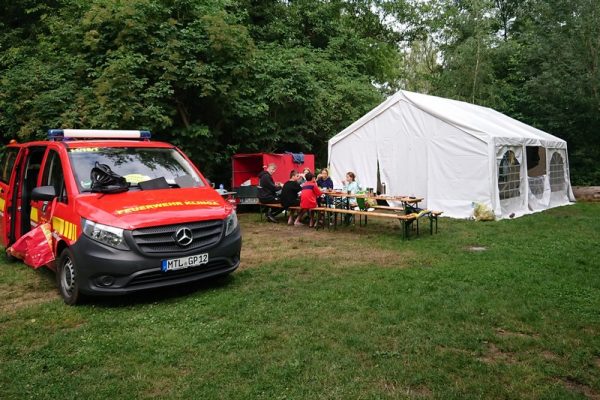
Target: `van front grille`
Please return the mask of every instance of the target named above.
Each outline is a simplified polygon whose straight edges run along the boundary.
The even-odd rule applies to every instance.
[[[141,252],[148,254],[165,253],[182,253],[210,247],[218,242],[222,234],[223,224],[223,220],[209,220],[211,221],[194,222],[182,224],[144,228],[132,231],[132,237]],[[176,233],[183,228],[188,228],[191,232],[192,236],[192,240],[190,244],[186,246],[179,244],[176,239]]]

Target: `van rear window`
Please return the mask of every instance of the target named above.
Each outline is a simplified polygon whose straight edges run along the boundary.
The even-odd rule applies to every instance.
[[[161,148],[121,147],[109,148],[91,147],[87,148],[75,148],[69,149],[69,157],[72,169],[81,193],[90,190],[91,185],[90,172],[96,163],[105,164],[115,173],[125,178],[133,189],[141,182],[163,177],[171,187],[181,187],[185,181],[185,187],[200,187],[205,186],[204,182],[185,158],[176,149]]]

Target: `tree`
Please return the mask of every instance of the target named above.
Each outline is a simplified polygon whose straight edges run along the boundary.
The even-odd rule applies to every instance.
[[[573,1],[555,0],[551,2],[537,2],[527,30],[519,38],[519,43],[528,50],[523,56],[521,68],[524,77],[523,94],[517,106],[526,118],[538,126],[567,140],[569,145],[572,174],[575,184],[600,184],[600,166],[597,161],[600,157],[600,142],[597,133],[600,129],[600,99],[598,89],[600,85],[600,3],[592,0],[577,0]]]
[[[374,2],[317,1],[295,2],[231,0],[181,0],[174,2],[155,0],[91,0],[66,0],[41,6],[22,0],[13,5],[3,4],[5,13],[0,21],[0,42],[4,49],[0,63],[2,78],[0,82],[0,128],[9,136],[16,134],[23,140],[43,137],[48,127],[149,129],[155,132],[155,137],[179,144],[209,176],[222,180],[226,177],[231,155],[237,151],[282,150],[315,151],[325,160],[326,140],[383,99],[379,89],[388,87],[384,83],[397,81],[399,55],[395,43],[396,33],[385,24],[371,6]],[[13,29],[21,19],[23,23],[19,29]]]

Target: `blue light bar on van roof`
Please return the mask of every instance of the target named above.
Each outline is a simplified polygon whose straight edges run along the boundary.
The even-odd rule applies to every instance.
[[[149,140],[151,136],[150,131],[130,130],[104,130],[82,129],[50,129],[48,132],[48,139],[54,141],[69,139],[136,139]]]

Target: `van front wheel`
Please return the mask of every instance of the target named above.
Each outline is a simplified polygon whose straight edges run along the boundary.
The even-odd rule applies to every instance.
[[[72,252],[67,248],[61,252],[56,273],[57,284],[61,295],[65,303],[69,305],[75,305],[81,301],[81,297],[77,281],[78,269],[75,263]]]

